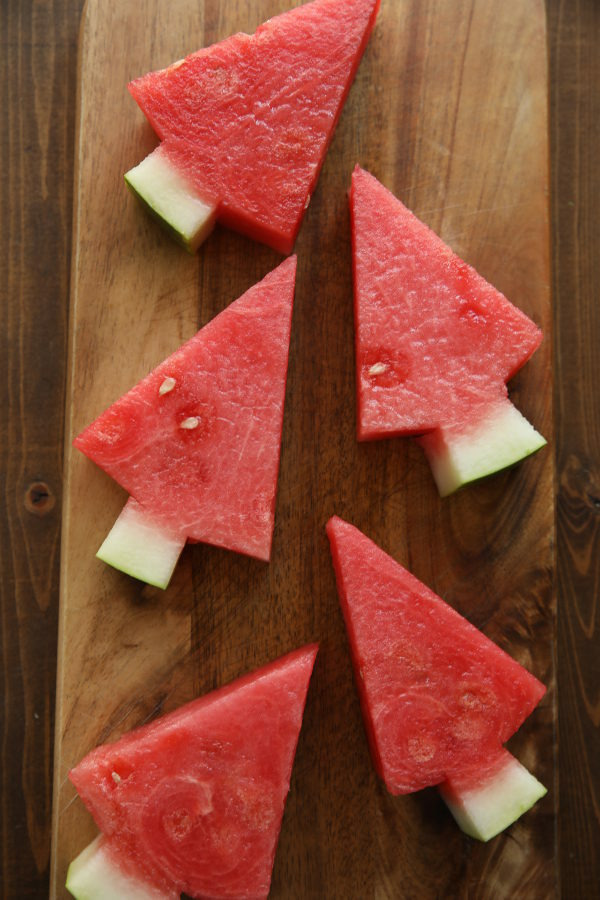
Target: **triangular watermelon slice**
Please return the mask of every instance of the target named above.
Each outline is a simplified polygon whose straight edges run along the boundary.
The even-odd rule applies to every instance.
[[[296,265],[296,257],[290,257],[211,321],[190,340],[102,414],[75,439],[74,444],[125,488],[132,496],[97,555],[104,561],[148,583],[165,588],[186,540],[202,541],[268,561],[272,539]]]
[[[152,72],[130,83],[129,89],[163,143],[125,178],[131,188],[184,246],[193,251],[208,234],[216,220],[286,254],[291,251],[342,108],[374,24],[380,0],[315,0],[267,21],[251,36],[241,33],[180,60],[164,70]]]
[[[94,749],[68,775],[103,834],[71,864],[66,885],[79,900],[126,900],[130,898],[177,898],[182,891],[194,898],[263,898],[267,896],[309,683],[318,645],[308,645],[121,738],[117,742]]]
[[[370,174],[356,166],[350,194],[353,246],[355,303],[355,338],[359,441],[402,435],[419,436],[442,497],[463,485],[508,467],[541,448],[546,442],[508,400],[506,383],[537,349],[543,337],[538,327],[459,257]]]
[[[547,791],[502,745],[514,734],[545,693],[545,686],[353,526],[334,516],[327,524],[341,607],[345,618],[356,681],[374,765],[391,794],[407,794],[436,784],[463,831],[481,840],[488,840],[512,823]]]

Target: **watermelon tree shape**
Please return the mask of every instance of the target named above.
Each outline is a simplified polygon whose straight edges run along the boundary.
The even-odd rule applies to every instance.
[[[543,338],[540,329],[453,251],[370,174],[357,166],[353,174],[350,201],[352,224],[355,307],[355,342],[359,441],[396,436],[416,436],[428,458],[441,496],[448,495],[463,485],[508,467],[543,447],[546,442],[508,399],[506,384],[536,350]]]
[[[174,900],[183,892],[193,898],[264,898],[268,895],[276,850],[317,644],[305,646],[236,681],[90,752],[68,775],[102,833],[70,864],[66,886],[78,900],[151,900]]]
[[[346,624],[357,687],[374,766],[390,792],[395,795],[410,793],[436,785],[458,824],[468,835],[486,841],[505,829],[547,792],[544,787],[503,746],[544,696],[545,686],[352,525],[334,516],[327,525],[340,602]]]
[[[73,444],[111,475],[131,496],[98,553],[100,559],[143,581],[165,588],[186,541],[202,541],[268,561],[270,556],[280,452],[296,263],[296,257],[290,257],[212,320],[191,339],[103,413],[76,438]]]
[[[193,252],[208,235],[216,220],[285,254],[291,252],[334,130],[375,21],[380,0],[315,0],[264,22],[252,36],[240,33],[191,55],[162,70],[150,73],[131,82],[128,88],[161,140],[157,149],[125,176],[127,183],[179,242]]]

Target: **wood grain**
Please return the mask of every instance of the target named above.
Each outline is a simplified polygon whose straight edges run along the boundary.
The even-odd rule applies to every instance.
[[[505,836],[483,846],[462,837],[434,792],[394,800],[380,787],[368,759],[323,526],[334,511],[357,524],[550,685],[550,695],[512,743],[514,752],[552,788],[554,709],[552,570],[552,453],[546,452],[509,473],[441,502],[424,460],[407,440],[359,446],[354,439],[351,281],[346,190],[356,160],[379,177],[476,267],[550,332],[547,183],[545,43],[543,8],[502,3],[386,2],[345,109],[297,244],[299,264],[273,555],[269,566],[208,547],[188,548],[173,584],[163,595],[101,565],[93,554],[125,499],[121,491],[69,446],[71,436],[182,341],[276,264],[276,254],[220,228],[193,259],[168,242],[122,188],[121,174],[147,152],[153,139],[123,88],[128,79],[238,30],[252,31],[262,19],[286,8],[286,2],[170,4],[168,29],[160,2],[102,3],[89,1],[82,33],[70,345],[55,777],[53,896],[62,896],[66,864],[94,834],[94,827],[66,778],[68,769],[92,746],[311,639],[321,642],[274,872],[273,897],[511,896],[548,897],[554,890],[555,790]],[[549,340],[512,386],[517,405],[551,439],[550,344]],[[506,66],[508,51],[519,65]]]
[[[592,0],[570,4],[561,0],[548,7],[551,36],[551,133],[554,151],[552,187],[555,255],[553,269],[554,291],[561,301],[556,307],[556,361],[561,377],[556,379],[557,460],[557,517],[558,661],[560,674],[560,805],[559,836],[561,877],[564,897],[598,897],[600,881],[600,676],[598,602],[600,579],[600,362],[598,347],[600,316],[596,288],[600,274],[598,245],[600,230],[600,172],[596,153],[600,116],[600,59],[597,52],[600,35],[600,7]]]

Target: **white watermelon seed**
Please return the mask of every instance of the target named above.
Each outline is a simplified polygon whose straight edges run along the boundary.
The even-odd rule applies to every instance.
[[[369,375],[373,376],[377,375],[382,374],[386,371],[388,367],[385,363],[380,362],[371,366],[369,370]]]
[[[121,778],[119,774],[117,772],[113,771],[111,774],[113,781],[118,784],[121,782]]]
[[[180,427],[187,430],[191,430],[196,428],[199,424],[199,419],[196,417],[189,417],[181,422]]]
[[[161,385],[159,389],[159,397],[173,390],[176,384],[176,380],[171,376],[165,378]]]

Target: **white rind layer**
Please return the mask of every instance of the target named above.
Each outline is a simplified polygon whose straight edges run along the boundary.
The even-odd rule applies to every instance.
[[[66,887],[77,900],[174,900],[179,897],[179,893],[162,891],[151,884],[119,869],[107,849],[105,839],[100,835],[82,851],[70,865],[67,874]]]
[[[506,763],[490,782],[474,790],[458,792],[450,780],[438,786],[441,795],[460,828],[468,835],[482,841],[488,841],[513,823],[547,793],[546,788],[523,766],[506,751]]]
[[[133,577],[152,585],[165,589],[168,585],[174,569],[186,541],[185,537],[165,532],[152,521],[144,510],[133,498],[129,499],[96,555],[101,560]]]
[[[457,434],[442,430],[422,437],[419,441],[428,458],[441,497],[449,495],[467,483],[481,479],[511,466],[545,446],[546,441],[508,399],[492,406],[485,418],[468,430]]]
[[[174,238],[191,252],[195,252],[213,229],[216,219],[216,207],[199,198],[194,192],[193,188],[174,166],[160,145],[138,165],[125,173],[125,181],[131,189],[149,208],[151,212],[172,234]]]

